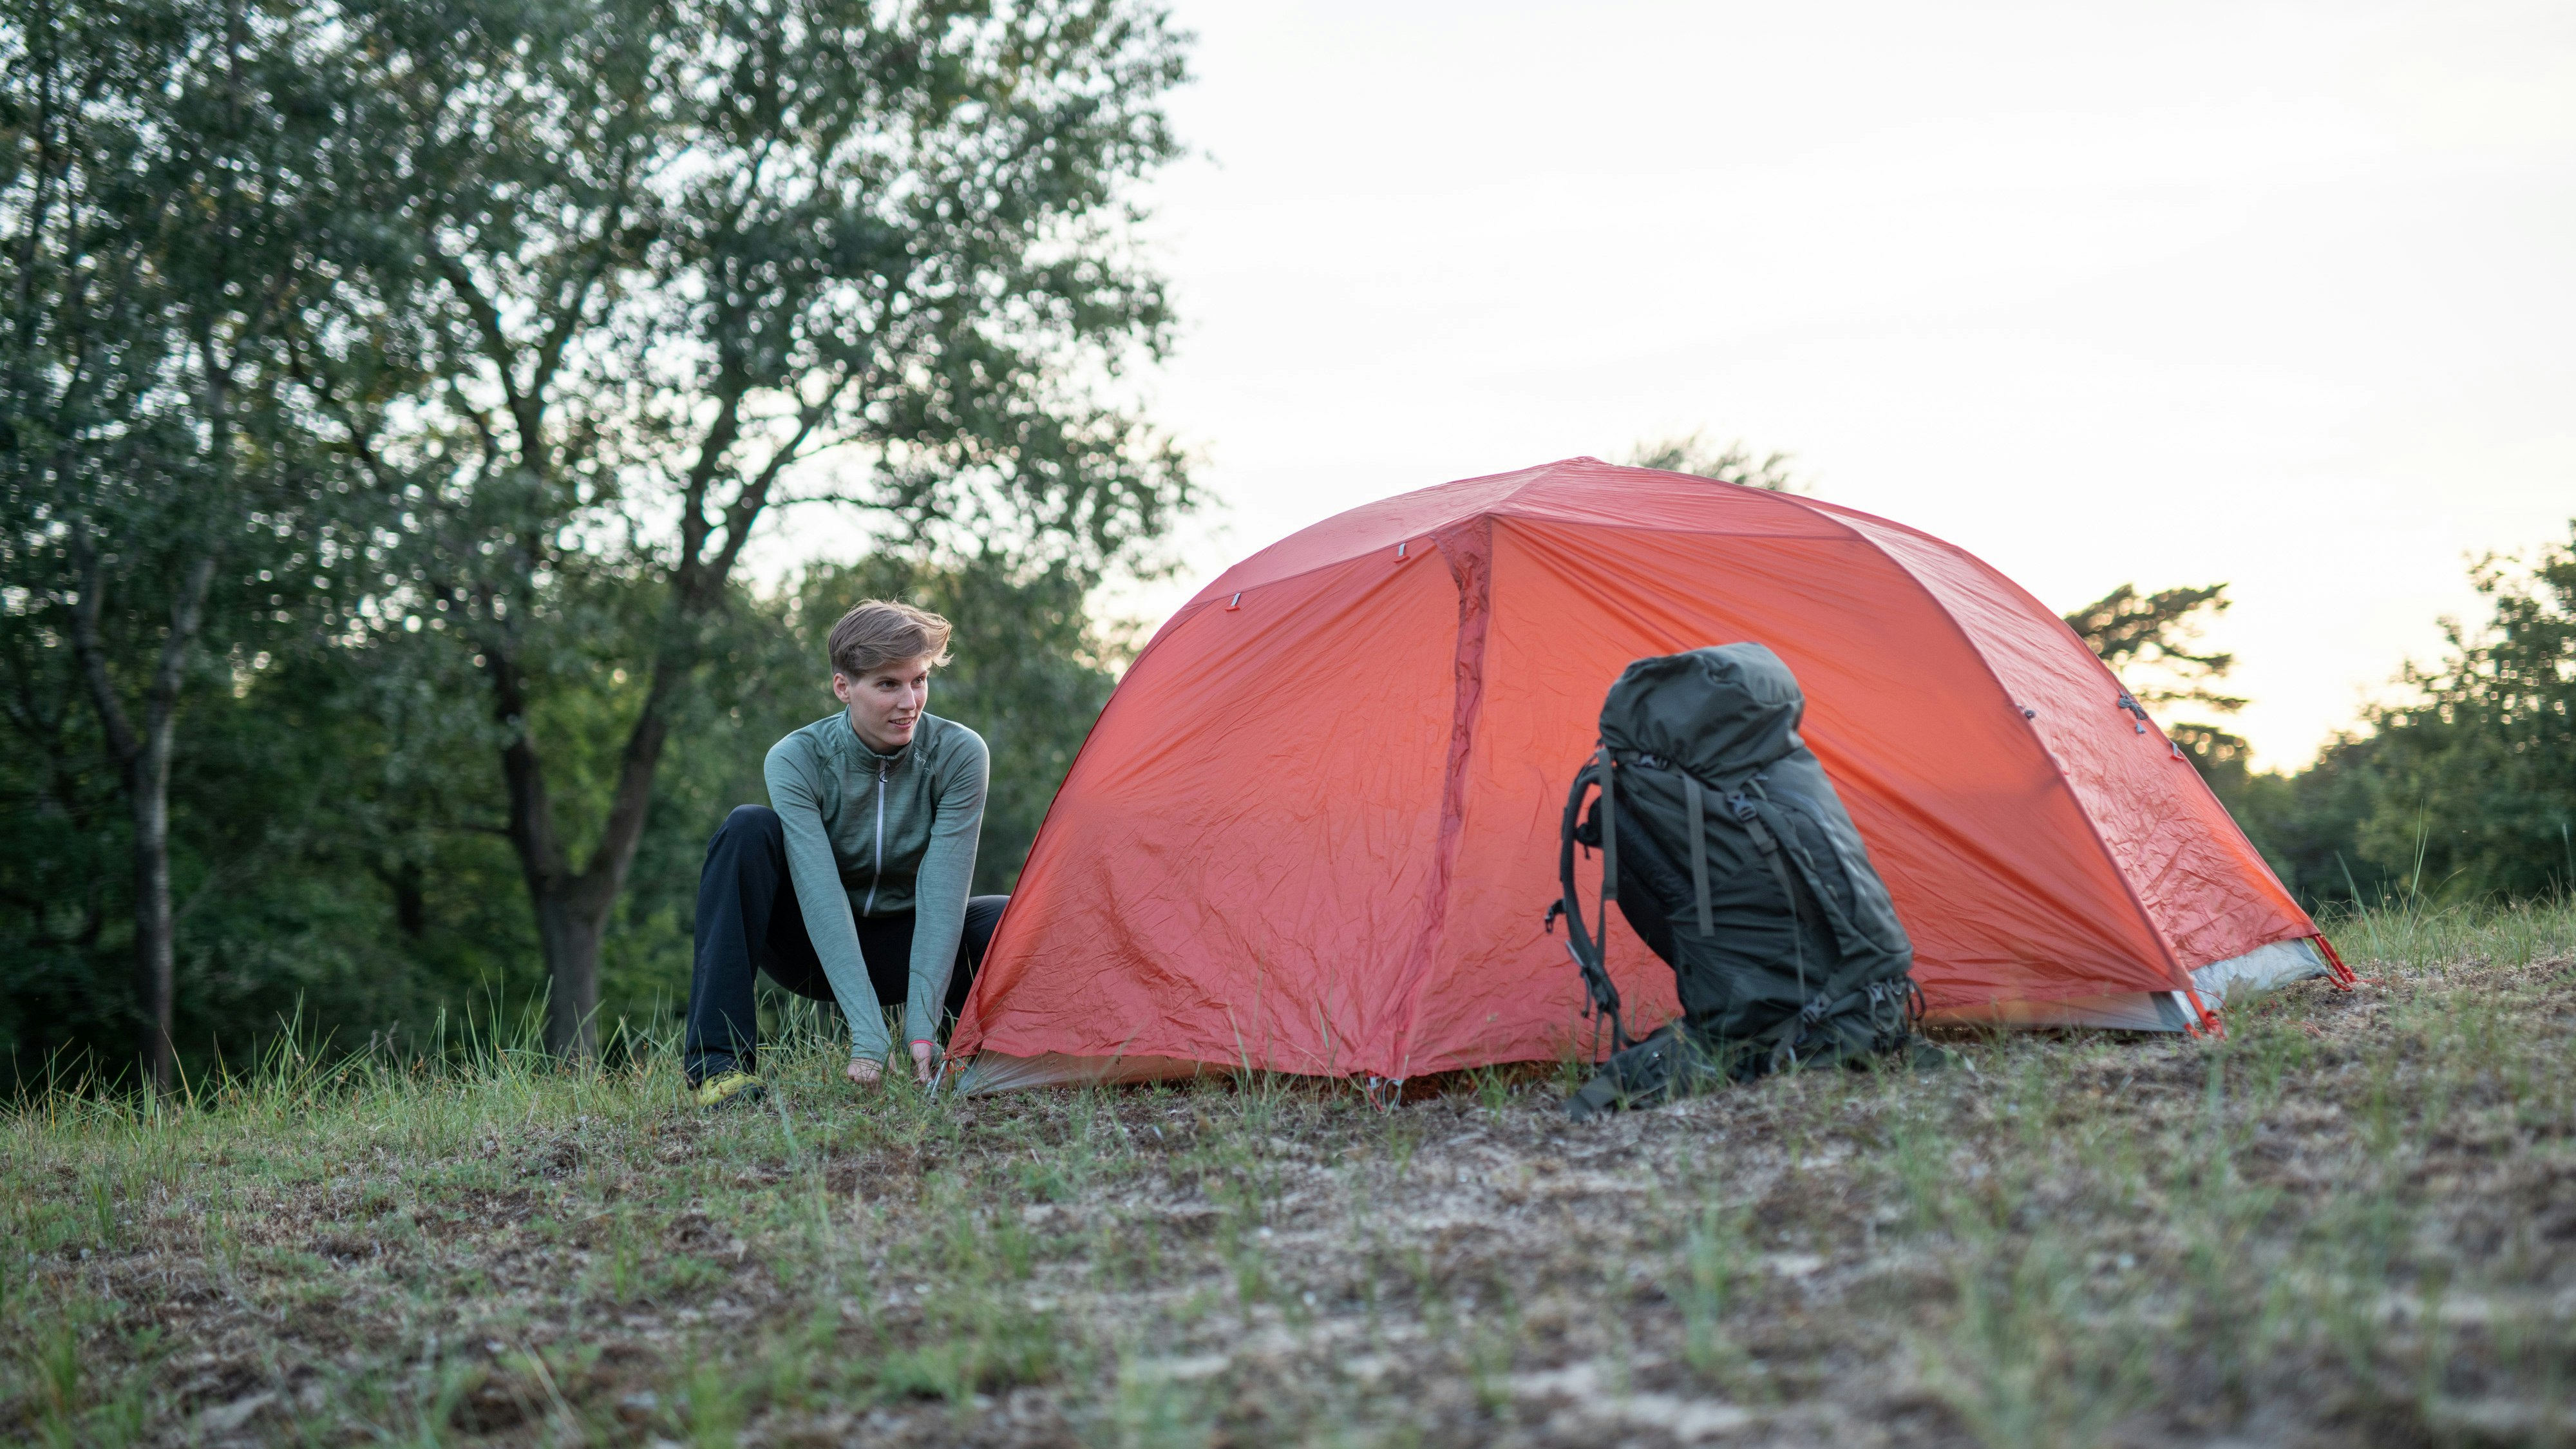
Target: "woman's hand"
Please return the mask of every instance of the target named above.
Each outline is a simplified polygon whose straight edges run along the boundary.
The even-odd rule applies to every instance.
[[[938,1048],[934,1043],[926,1041],[913,1041],[910,1047],[917,1082],[926,1085],[930,1082],[938,1060]]]
[[[846,1073],[848,1079],[854,1084],[860,1086],[876,1086],[882,1079],[882,1065],[875,1061],[863,1058],[857,1058],[850,1061]]]

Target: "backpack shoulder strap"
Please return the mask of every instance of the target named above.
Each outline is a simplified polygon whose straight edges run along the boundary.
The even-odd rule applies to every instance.
[[[1784,854],[1812,890],[1827,925],[1841,949],[1849,953],[1868,949],[1869,943],[1845,909],[1835,890],[1799,832],[1791,828],[1787,817],[1792,814],[1803,815],[1813,823],[1834,850],[1834,863],[1848,880],[1852,878],[1851,866],[1811,802],[1795,791],[1783,790],[1776,797],[1758,781],[1755,790],[1765,814],[1774,814],[1773,829],[1780,836]]]
[[[1794,862],[1784,861],[1784,845],[1776,828],[1775,808],[1761,790],[1761,778],[1757,773],[1726,799],[1732,814],[1742,823],[1768,865],[1781,892],[1785,909],[1789,912],[1792,924],[1793,959],[1802,1007],[1810,998],[1803,958],[1804,933],[1797,927],[1800,915],[1798,895],[1790,877]]]
[[[1604,915],[1603,928],[1606,932],[1606,902],[1617,899],[1618,861],[1615,779],[1616,763],[1606,743],[1598,747],[1597,760],[1600,795],[1600,816],[1604,863],[1603,887],[1600,894]]]
[[[1699,932],[1704,936],[1712,935],[1714,931],[1705,831],[1704,788],[1696,777],[1684,769],[1681,773],[1686,798],[1687,828],[1690,839],[1690,863]]]
[[[1611,1029],[1614,1053],[1632,1044],[1624,1028],[1619,992],[1609,976],[1606,960],[1608,901],[1616,898],[1615,836],[1610,816],[1613,789],[1607,749],[1577,772],[1567,799],[1560,836],[1560,898],[1549,907],[1546,920],[1549,930],[1560,913],[1567,918],[1569,948],[1589,997],[1587,1013],[1597,1019],[1606,1017]],[[1597,784],[1603,796],[1602,818],[1605,854],[1605,875],[1601,903],[1591,927],[1587,928],[1575,872],[1576,836],[1585,795]]]

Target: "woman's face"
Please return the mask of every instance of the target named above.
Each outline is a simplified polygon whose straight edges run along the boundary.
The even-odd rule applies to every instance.
[[[887,662],[855,678],[836,671],[833,678],[834,693],[846,706],[852,728],[871,749],[879,753],[893,753],[910,743],[926,703],[930,670],[930,659],[926,656],[912,660]]]

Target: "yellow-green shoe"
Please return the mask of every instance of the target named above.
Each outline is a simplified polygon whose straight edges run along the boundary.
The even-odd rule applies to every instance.
[[[716,1108],[739,1102],[745,1104],[760,1101],[765,1094],[765,1084],[756,1075],[741,1071],[729,1071],[717,1075],[700,1084],[696,1090],[696,1103],[702,1108]]]

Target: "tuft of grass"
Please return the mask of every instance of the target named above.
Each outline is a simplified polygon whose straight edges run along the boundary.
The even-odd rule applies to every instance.
[[[2028,1241],[2011,1262],[1974,1254],[1955,1273],[1960,1311],[1953,1331],[1928,1346],[1932,1386],[1979,1442],[2002,1449],[2053,1449],[2094,1444],[2143,1397],[2146,1386],[2145,1327],[2093,1295],[2066,1242],[2052,1234]]]
[[[1685,1232],[1678,1273],[1669,1294],[1680,1307],[1682,1326],[1682,1358],[1696,1374],[1729,1385],[1740,1377],[1743,1354],[1727,1335],[1726,1315],[1748,1269],[1748,1214],[1744,1206],[1710,1202],[1701,1207]]]

